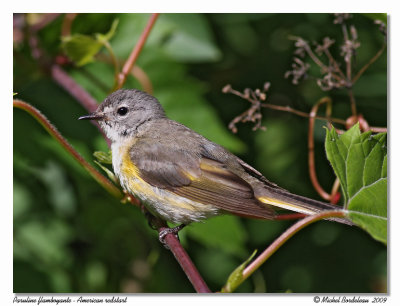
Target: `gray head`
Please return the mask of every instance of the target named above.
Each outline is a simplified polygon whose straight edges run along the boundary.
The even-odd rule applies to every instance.
[[[152,120],[166,117],[165,116],[165,112],[157,99],[150,95],[139,90],[131,89],[127,90],[123,89],[115,92],[110,95],[101,103],[96,111],[86,116],[83,116],[78,119],[98,120],[100,125],[105,132],[108,138],[115,142],[125,137],[134,135],[140,126]]]

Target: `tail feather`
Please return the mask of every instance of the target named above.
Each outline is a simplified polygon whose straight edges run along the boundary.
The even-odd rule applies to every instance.
[[[265,204],[288,210],[293,211],[304,214],[310,215],[329,210],[340,210],[342,207],[328,203],[322,202],[301,196],[293,194],[283,189],[278,189],[270,190],[266,189],[263,195],[257,196],[257,199],[261,202]],[[346,224],[353,225],[353,224],[350,220],[341,218],[330,218],[329,220]]]

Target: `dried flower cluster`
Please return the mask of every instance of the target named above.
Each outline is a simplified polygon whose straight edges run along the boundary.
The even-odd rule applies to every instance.
[[[320,76],[314,76],[318,85],[323,91],[327,91],[344,88],[348,91],[353,116],[357,115],[355,100],[352,92],[352,88],[355,83],[364,72],[382,53],[386,46],[386,25],[381,21],[375,21],[381,31],[385,36],[385,41],[382,47],[374,57],[359,70],[357,74],[353,77],[353,64],[355,61],[356,51],[361,45],[358,39],[358,34],[355,26],[347,24],[352,15],[344,13],[345,14],[334,14],[334,18],[333,23],[340,26],[343,34],[343,42],[340,46],[340,52],[341,60],[335,59],[332,55],[330,48],[335,44],[334,40],[328,37],[323,38],[322,44],[314,43],[315,47],[313,50],[309,43],[304,39],[300,37],[292,37],[295,42],[295,48],[292,69],[285,73],[285,78],[292,77],[292,83],[297,85],[301,79],[310,77],[307,73],[311,65],[306,61],[309,59],[320,68]]]
[[[330,50],[336,44],[335,40],[329,37],[324,37],[321,44],[313,42],[313,49],[310,45],[310,43],[301,37],[291,37],[295,42],[295,48],[293,62],[290,70],[285,73],[285,78],[292,77],[292,83],[297,85],[301,80],[309,78],[316,79],[316,82],[322,91],[328,91],[336,89],[345,89],[349,97],[352,114],[351,118],[357,118],[359,122],[362,117],[357,111],[355,98],[352,91],[352,87],[369,66],[377,60],[386,48],[386,25],[381,21],[374,21],[378,25],[380,30],[385,36],[385,40],[380,50],[353,76],[353,65],[355,61],[356,51],[361,45],[358,39],[357,28],[353,25],[347,25],[348,21],[352,18],[352,14],[344,13],[334,15],[333,23],[341,27],[343,35],[343,43],[339,46],[341,59],[334,58]],[[252,105],[248,110],[236,117],[230,122],[229,127],[235,134],[237,130],[236,124],[240,122],[246,122],[250,121],[256,123],[252,130],[265,129],[261,124],[262,115],[261,112],[261,107],[271,108],[276,110],[290,112],[300,116],[309,117],[309,114],[293,109],[288,106],[284,107],[267,103],[265,103],[266,93],[271,83],[267,83],[263,90],[252,90],[248,88],[241,92],[234,90],[230,85],[224,86],[223,93],[231,93],[249,101]],[[320,68],[320,76],[312,76],[308,74],[312,62]],[[324,118],[326,119],[341,123],[346,121],[340,119]]]
[[[262,117],[261,108],[263,105],[262,101],[265,101],[267,97],[266,93],[270,87],[270,83],[266,82],[264,85],[262,90],[258,89],[254,90],[247,88],[243,91],[243,93],[233,89],[229,84],[225,86],[222,90],[223,93],[231,93],[249,101],[251,103],[251,107],[244,112],[233,119],[230,123],[228,127],[233,133],[237,132],[236,124],[240,122],[254,122],[255,124],[253,128],[253,132],[259,129],[263,130],[267,129],[263,126],[261,126]]]

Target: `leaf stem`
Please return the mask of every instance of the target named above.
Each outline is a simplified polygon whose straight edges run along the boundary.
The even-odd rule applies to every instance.
[[[352,81],[353,85],[369,67],[371,65],[381,56],[383,52],[386,48],[386,44],[387,43],[383,44],[381,48],[358,72],[353,78]]]
[[[119,64],[114,52],[108,40],[102,40],[102,43],[109,53],[111,58],[112,65],[114,66],[114,84],[113,88],[116,88],[118,84],[119,76]]]

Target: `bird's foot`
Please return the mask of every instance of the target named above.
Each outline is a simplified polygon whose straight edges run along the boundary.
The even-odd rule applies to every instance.
[[[171,228],[166,228],[162,229],[159,233],[159,240],[168,250],[169,248],[167,244],[166,245],[165,239],[166,235],[170,234],[174,234],[179,241],[179,239],[178,232],[183,229],[186,225],[187,224],[181,224],[181,225]]]

